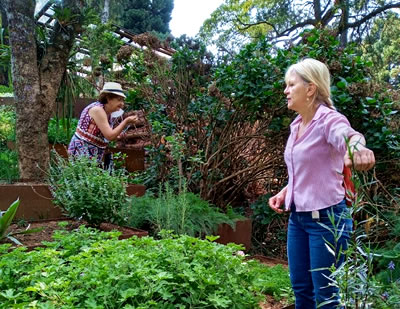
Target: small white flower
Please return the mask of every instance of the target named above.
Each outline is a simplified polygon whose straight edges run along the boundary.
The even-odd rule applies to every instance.
[[[238,251],[236,254],[239,256],[245,256],[245,253],[242,251]]]

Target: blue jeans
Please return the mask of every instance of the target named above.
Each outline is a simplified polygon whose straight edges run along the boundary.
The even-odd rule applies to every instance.
[[[344,255],[332,254],[326,247],[326,241],[334,245],[334,237],[331,231],[319,224],[319,222],[333,229],[334,228],[327,214],[333,213],[334,215],[336,228],[338,232],[344,225],[344,231],[336,246],[338,251],[341,246],[343,250],[347,249],[347,243],[352,230],[352,221],[344,200],[338,204],[319,211],[319,220],[312,218],[311,212],[295,212],[295,205],[292,205],[292,211],[289,220],[287,245],[290,277],[296,300],[295,305],[295,309],[313,309],[326,300],[332,299],[336,301],[329,304],[319,307],[324,309],[337,308],[339,303],[338,297],[333,295],[338,294],[338,289],[332,286],[328,286],[331,281],[325,277],[330,275],[329,269],[314,271],[310,271],[317,269],[330,267],[334,264],[338,267],[343,261]]]

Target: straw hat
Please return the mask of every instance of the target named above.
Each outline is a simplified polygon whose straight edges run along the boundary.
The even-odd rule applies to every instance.
[[[122,98],[126,98],[126,97],[122,88],[120,84],[115,82],[106,82],[103,87],[104,88],[100,91],[100,95],[104,93],[110,93],[118,95],[124,97]]]

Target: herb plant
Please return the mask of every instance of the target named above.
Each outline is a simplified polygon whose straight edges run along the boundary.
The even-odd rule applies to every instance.
[[[125,221],[127,225],[137,228],[151,229],[155,234],[162,230],[171,230],[178,234],[184,234],[192,236],[201,236],[215,234],[219,224],[226,223],[234,227],[235,220],[244,217],[231,213],[229,215],[220,211],[220,209],[212,205],[195,194],[184,191],[178,194],[174,194],[171,187],[166,182],[164,191],[160,186],[158,197],[147,194],[142,197],[131,197],[130,204],[128,204],[121,209],[121,216]]]
[[[60,206],[70,217],[77,218],[82,218],[92,225],[98,225],[103,222],[113,222],[117,221],[117,209],[127,202],[126,185],[126,180],[124,176],[120,174],[116,174],[111,170],[105,170],[98,166],[97,161],[84,156],[66,160],[56,155],[55,160],[50,169],[49,179],[50,189],[53,195],[55,204]]]
[[[63,231],[57,233],[55,242],[34,251],[26,252],[21,248],[7,253],[7,246],[0,246],[0,300],[1,308],[24,308],[34,304],[38,308],[139,308],[143,309],[158,308],[216,308],[245,309],[258,308],[264,292],[281,298],[281,289],[290,287],[288,272],[280,266],[270,269],[254,260],[245,260],[244,256],[237,254],[241,247],[233,244],[226,246],[188,236],[174,237],[157,240],[150,237],[134,238],[118,241],[116,236],[82,227],[71,233]]]

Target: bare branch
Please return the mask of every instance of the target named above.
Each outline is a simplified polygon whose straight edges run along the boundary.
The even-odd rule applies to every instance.
[[[377,9],[371,12],[365,16],[361,19],[355,22],[347,24],[347,28],[354,28],[358,27],[370,19],[387,10],[395,8],[400,8],[400,2],[392,4],[388,4]]]
[[[320,22],[322,17],[321,12],[321,5],[320,0],[313,0],[314,14],[317,22]]]
[[[300,23],[298,23],[289,28],[284,30],[283,32],[279,32],[277,28],[271,23],[267,21],[261,21],[254,23],[249,24],[247,23],[242,22],[238,17],[237,20],[238,22],[243,25],[243,27],[238,29],[242,31],[243,31],[257,25],[264,24],[268,25],[273,29],[276,34],[276,38],[284,36],[286,36],[292,32],[300,28],[310,25],[316,26],[317,22],[315,19],[308,19]]]
[[[326,25],[335,17],[336,7],[336,5],[334,5],[326,12],[324,16],[322,16],[321,23],[321,25],[325,26]]]

